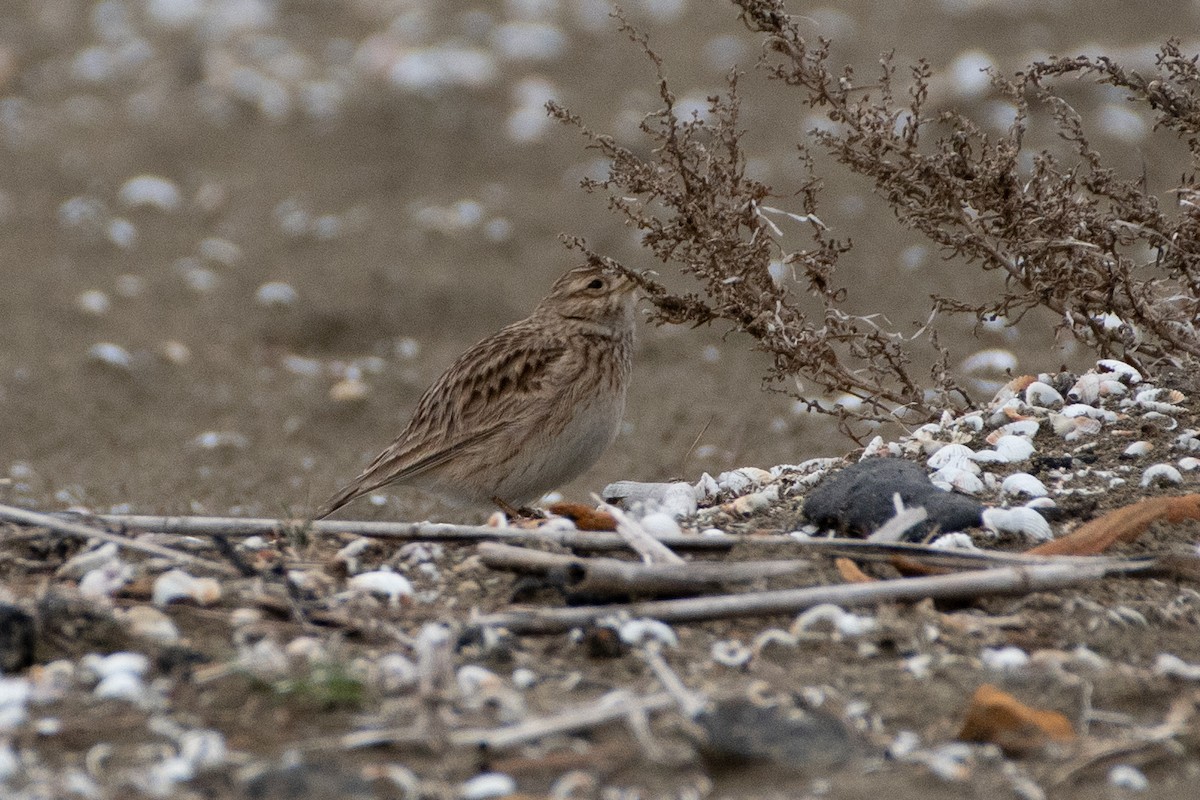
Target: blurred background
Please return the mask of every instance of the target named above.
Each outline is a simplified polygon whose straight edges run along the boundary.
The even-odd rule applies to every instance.
[[[635,235],[577,182],[606,171],[576,132],[549,121],[542,104],[557,98],[594,128],[645,151],[636,126],[657,104],[654,73],[644,56],[617,29],[604,0],[526,0],[446,3],[421,0],[8,0],[0,6],[0,473],[0,500],[51,509],[79,505],[105,511],[305,515],[399,433],[422,390],[469,344],[529,311],[557,275],[580,260],[557,240],[568,233],[636,268],[657,268],[675,288],[689,284],[639,249]],[[1197,29],[1200,4],[1181,0],[1143,4],[1057,0],[946,0],[939,2],[793,4],[810,34],[832,39],[834,61],[853,64],[861,80],[877,73],[879,53],[894,50],[898,66],[926,58],[936,71],[930,107],[961,109],[1000,134],[1013,107],[993,94],[982,67],[1011,71],[1049,55],[1104,54],[1145,71],[1165,38]],[[745,339],[727,331],[642,327],[626,427],[603,461],[563,493],[579,500],[616,478],[659,480],[845,453],[855,444],[760,382],[767,366]],[[775,188],[784,209],[800,178],[794,147],[822,118],[753,68],[762,50],[728,3],[695,0],[629,0],[625,9],[662,56],[681,107],[699,109],[739,66],[752,174]],[[823,221],[855,244],[838,273],[858,311],[885,311],[898,330],[916,330],[933,292],[969,297],[996,290],[994,277],[949,260],[898,225],[867,184],[824,163]],[[1029,317],[1018,332],[998,324],[976,331],[973,320],[944,320],[941,336],[981,400],[1005,367],[1028,373],[1087,364],[1087,354],[1054,337],[1053,319]],[[1118,93],[1081,83],[1065,90],[1102,149],[1126,174],[1167,182],[1187,168],[1179,147]],[[477,511],[449,509],[421,493],[397,489],[344,512],[351,517],[479,519]]]

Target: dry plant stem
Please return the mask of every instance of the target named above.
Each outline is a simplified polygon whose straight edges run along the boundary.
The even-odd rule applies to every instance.
[[[456,731],[449,734],[450,743],[457,746],[472,747],[484,747],[490,750],[506,749],[530,743],[549,736],[591,729],[631,715],[663,710],[676,704],[676,698],[668,691],[641,697],[631,696],[616,702],[597,703],[549,717],[528,720],[519,724],[493,729],[469,729]]]
[[[591,624],[603,618],[618,614],[652,618],[671,623],[795,613],[825,603],[846,607],[926,599],[968,599],[997,594],[1025,594],[1091,583],[1113,574],[1134,574],[1147,571],[1154,566],[1141,560],[1122,564],[1114,561],[1094,564],[1050,564],[1022,567],[1004,567],[950,575],[882,581],[869,584],[853,584],[757,592],[692,599],[656,601],[619,605],[505,612],[489,615],[477,620],[476,625],[506,628],[518,633],[556,633]]]
[[[624,538],[614,533],[567,531],[549,531],[425,522],[396,522],[251,518],[193,516],[97,515],[90,518],[110,526],[172,534],[198,536],[277,536],[296,531],[306,531],[317,535],[354,536],[400,541],[418,541],[475,542],[500,540],[521,543],[545,542],[585,550],[624,550],[629,548]],[[696,550],[728,550],[738,541],[737,537],[703,537],[691,535],[661,536],[658,540],[668,547]]]
[[[227,564],[206,559],[158,545],[134,541],[124,536],[116,535],[95,527],[45,514],[0,504],[0,519],[24,526],[33,526],[45,528],[56,534],[85,540],[92,539],[114,544],[126,550],[167,559],[175,563],[184,564],[225,575],[240,576],[240,571]]]
[[[582,558],[496,543],[481,543],[477,550],[484,564],[493,569],[540,575],[562,575],[567,588],[574,593],[592,596],[632,595],[651,596],[689,596],[719,589],[724,585],[764,578],[799,574],[813,569],[811,562],[803,560],[755,561],[738,562],[695,561],[678,564],[649,565],[609,558]]]
[[[638,521],[615,506],[604,503],[596,494],[592,497],[617,521],[617,533],[628,542],[630,548],[639,554],[645,563],[654,565],[683,564],[684,560],[672,551],[661,541],[649,533]]]

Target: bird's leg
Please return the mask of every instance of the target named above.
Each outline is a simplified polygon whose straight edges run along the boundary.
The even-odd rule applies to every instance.
[[[538,509],[529,507],[523,507],[519,508],[515,507],[510,503],[496,494],[489,499],[498,507],[511,519],[522,519],[537,520],[546,518],[545,513]]]
[[[490,498],[492,503],[498,507],[509,517],[514,519],[523,516],[520,509],[516,508],[498,495],[495,495]]]

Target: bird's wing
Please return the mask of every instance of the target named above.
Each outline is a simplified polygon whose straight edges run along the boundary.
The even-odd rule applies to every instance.
[[[467,350],[422,396],[407,427],[394,442],[371,462],[359,477],[333,497],[321,510],[318,519],[356,498],[379,487],[419,475],[454,458],[459,453],[509,427],[531,403],[544,403],[547,395],[568,378],[560,373],[573,367],[566,362],[567,349],[562,341],[547,335],[538,335],[523,321],[511,325]]]

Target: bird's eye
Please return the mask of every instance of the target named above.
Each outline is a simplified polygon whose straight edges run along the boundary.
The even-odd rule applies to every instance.
[[[591,281],[587,286],[588,289],[594,290],[598,290],[603,289],[605,285],[603,279],[597,278]]]

